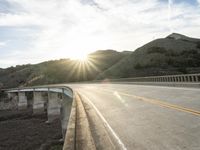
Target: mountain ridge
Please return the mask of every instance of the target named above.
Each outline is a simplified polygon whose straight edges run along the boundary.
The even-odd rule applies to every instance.
[[[0,88],[5,88],[21,86],[26,86],[46,84],[51,84],[69,82],[91,81],[91,80],[111,78],[123,78],[130,77],[164,75],[175,74],[200,73],[200,39],[188,37],[177,33],[172,33],[166,37],[154,40],[138,48],[134,51],[124,51],[120,52],[113,50],[109,49],[105,50],[98,50],[88,55],[88,61],[84,63],[78,62],[74,60],[68,59],[64,59],[47,61],[36,64],[18,65],[15,67],[11,67],[4,69],[0,69]]]
[[[164,38],[157,39],[150,42],[138,48],[129,56],[125,59],[120,60],[120,61],[107,70],[106,70],[97,77],[97,79],[110,78],[133,77],[140,76],[163,75],[174,74],[189,73],[193,73],[192,70],[196,70],[194,72],[200,72],[199,69],[191,69],[200,67],[200,39],[195,38],[191,38],[183,35],[174,33]],[[172,36],[177,36],[178,34],[179,38],[172,38]]]

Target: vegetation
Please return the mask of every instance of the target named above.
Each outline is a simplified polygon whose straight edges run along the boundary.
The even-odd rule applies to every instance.
[[[151,42],[137,49],[133,52],[127,51],[122,52],[118,52],[113,50],[97,51],[88,55],[88,61],[82,62],[68,59],[64,59],[49,61],[34,65],[28,64],[14,67],[10,67],[6,69],[0,69],[0,88],[5,88],[12,87],[33,85],[50,84],[58,83],[71,82],[88,81],[96,79],[115,78],[121,78],[141,76],[162,75],[188,73],[195,73],[200,72],[200,40],[191,38],[178,34],[173,34],[163,39],[158,39]]]
[[[110,78],[131,77],[142,76],[161,75],[189,73],[195,73],[200,72],[200,40],[198,39],[189,38],[185,36],[179,35],[179,39],[176,39],[172,36],[178,36],[175,34],[173,34],[163,39],[158,39],[151,42],[141,47],[136,50],[130,55],[117,63],[110,68],[99,75],[96,79]]]
[[[2,88],[33,85],[50,84],[69,82],[71,82],[86,81],[95,79],[97,75],[110,67],[129,54],[129,52],[119,52],[112,50],[108,50],[102,51],[100,50],[90,54],[88,57],[88,62],[84,62],[73,60],[67,59],[63,59],[51,61],[49,61],[34,65],[25,65],[13,67],[10,67],[6,69],[1,69],[0,72],[0,87],[2,84]]]

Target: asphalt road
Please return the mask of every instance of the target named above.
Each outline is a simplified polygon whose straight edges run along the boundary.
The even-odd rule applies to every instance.
[[[125,84],[74,84],[69,86],[76,90],[86,102],[93,104],[95,108],[104,119],[118,139],[123,145],[123,149],[146,150],[200,150],[200,89],[190,88],[160,87],[162,86],[127,85]]]

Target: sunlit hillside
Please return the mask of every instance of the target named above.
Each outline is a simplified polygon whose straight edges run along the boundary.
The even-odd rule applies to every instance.
[[[14,67],[10,67],[6,69],[1,69],[0,72],[0,86],[5,88],[10,87],[25,86],[32,85],[51,84],[55,83],[72,82],[85,81],[92,80],[96,78],[98,74],[109,68],[113,65],[115,64],[123,58],[127,56],[127,55],[131,53],[127,51],[122,52],[118,52],[113,50],[100,50],[93,53],[89,54],[87,60],[77,60],[65,59],[55,60],[49,61],[34,65],[23,65]]]
[[[77,60],[65,59],[55,60],[49,61],[34,65],[26,65],[18,66],[0,70],[0,87],[10,87],[23,86],[34,85],[49,84],[69,82],[91,81],[91,80],[111,78],[121,78],[143,76],[162,75],[195,73],[200,72],[200,40],[198,39],[190,38],[183,35],[177,34],[172,34],[164,38],[155,40],[139,48],[132,52],[129,51],[119,52],[112,50],[100,50],[89,54],[87,59],[83,60]]]
[[[190,38],[186,36],[174,33],[162,39],[158,39],[151,42],[141,47],[136,50],[129,56],[123,59],[113,66],[99,75],[97,79],[110,78],[118,78],[129,77],[159,75],[180,74],[195,73],[200,72],[200,39]]]

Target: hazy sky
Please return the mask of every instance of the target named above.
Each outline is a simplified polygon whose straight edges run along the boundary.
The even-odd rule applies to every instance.
[[[0,0],[0,67],[7,67],[13,65],[28,63],[35,63],[51,59],[55,59],[79,56],[100,49],[114,49],[119,51],[128,50],[134,50],[138,47],[156,38],[161,38],[166,36],[172,32],[176,32],[195,37],[200,37],[200,0]]]

